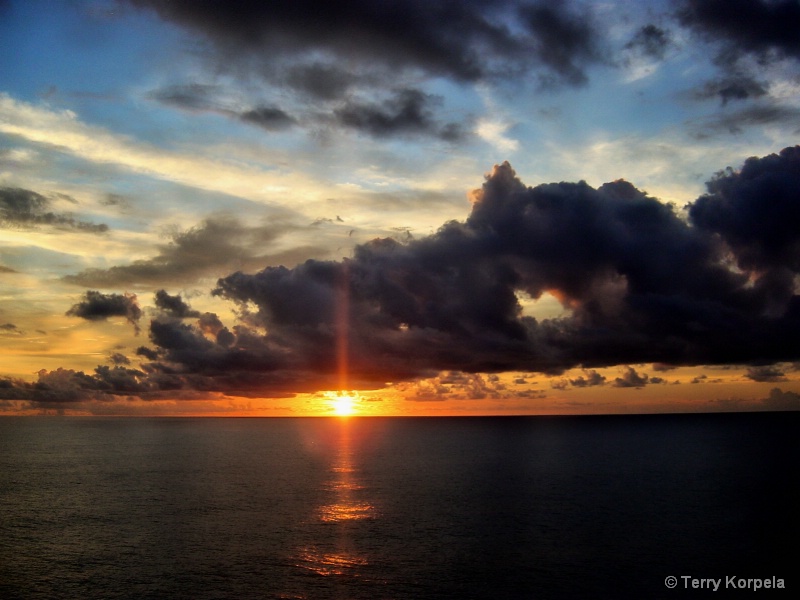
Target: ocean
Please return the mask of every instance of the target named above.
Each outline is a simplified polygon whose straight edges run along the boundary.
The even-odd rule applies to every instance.
[[[0,418],[0,599],[462,599],[661,598],[751,596],[755,583],[739,586],[748,579],[762,581],[758,596],[787,598],[800,590],[800,478],[800,413],[755,413],[627,416],[432,418],[103,418],[16,417]],[[704,580],[718,578],[722,589],[715,593]]]

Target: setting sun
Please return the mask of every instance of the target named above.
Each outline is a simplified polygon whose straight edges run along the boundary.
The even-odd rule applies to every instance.
[[[340,395],[332,398],[332,404],[335,414],[339,416],[349,416],[355,413],[354,398],[349,395]]]

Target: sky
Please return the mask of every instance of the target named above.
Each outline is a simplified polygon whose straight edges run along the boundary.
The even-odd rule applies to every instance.
[[[361,415],[555,414],[781,410],[800,409],[800,6],[796,0],[550,1],[543,0],[282,2],[159,0],[0,0],[0,414],[307,416],[348,412]]]

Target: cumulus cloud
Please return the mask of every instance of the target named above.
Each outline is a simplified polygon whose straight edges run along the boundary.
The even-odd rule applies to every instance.
[[[585,370],[583,375],[577,377],[569,380],[570,384],[575,387],[588,387],[605,385],[606,377],[594,370]]]
[[[348,330],[351,368],[356,371],[384,373],[400,366],[410,374],[424,369],[467,371],[534,370],[555,372],[578,365],[595,366],[648,361],[673,364],[714,363],[794,353],[791,333],[798,328],[796,300],[788,299],[777,313],[761,286],[753,286],[749,274],[729,269],[718,237],[681,219],[675,211],[621,180],[594,189],[584,183],[524,187],[508,164],[498,166],[476,195],[472,213],[465,223],[450,222],[432,236],[402,244],[386,238],[357,247],[354,258],[344,263],[309,261],[293,269],[271,268],[253,275],[238,273],[220,280],[216,294],[254,308],[254,320],[282,340],[295,340],[294,347],[335,347],[337,297],[346,292],[351,312]],[[572,311],[568,318],[538,320],[522,316],[515,292],[519,289],[536,299],[548,290]],[[622,382],[636,383],[632,372]],[[329,354],[327,364],[336,362]]]
[[[189,305],[178,295],[174,296],[169,295],[164,289],[157,291],[155,295],[155,305],[171,316],[178,318],[200,317],[200,313],[191,309]]]
[[[761,294],[764,308],[781,313],[796,297],[796,277],[800,272],[800,205],[797,194],[800,187],[800,145],[763,158],[751,157],[741,169],[721,171],[707,185],[708,193],[697,199],[689,208],[689,216],[695,226],[703,231],[720,236],[736,258],[738,267],[749,273],[754,291]]]
[[[50,199],[34,191],[18,188],[2,187],[0,191],[0,227],[33,227],[41,225],[47,226],[57,229],[91,233],[102,233],[108,231],[108,226],[104,224],[97,224],[77,219],[67,214],[58,214],[47,210],[51,203]]]
[[[139,331],[138,322],[142,314],[135,294],[104,294],[95,290],[89,290],[84,295],[83,299],[74,305],[66,312],[66,316],[73,316],[92,321],[106,320],[110,317],[119,316],[124,317]]]
[[[621,376],[616,378],[613,383],[614,387],[629,388],[629,387],[636,388],[640,388],[650,383],[649,378],[647,374],[639,374],[634,368],[630,366],[626,368]]]
[[[798,147],[759,159],[749,159],[740,170],[726,170],[709,182],[709,192],[688,205],[685,215],[622,180],[593,187],[584,182],[525,186],[508,163],[496,166],[473,196],[472,210],[466,220],[448,222],[433,234],[400,241],[387,237],[356,246],[352,257],[341,261],[308,260],[294,267],[271,266],[252,274],[238,271],[220,279],[212,294],[237,305],[239,322],[227,325],[214,313],[197,314],[178,296],[158,291],[155,302],[161,312],[149,323],[150,344],[137,350],[143,375],[113,369],[77,378],[80,390],[96,381],[96,389],[129,392],[138,385],[151,394],[174,390],[272,396],[304,391],[381,388],[388,382],[412,381],[441,374],[430,394],[459,393],[466,397],[490,396],[498,390],[496,381],[476,375],[506,372],[560,374],[573,367],[584,368],[584,375],[564,384],[579,387],[604,384],[595,367],[651,363],[656,365],[763,364],[798,360],[800,302],[792,283],[800,268],[800,248],[797,243],[800,197]],[[138,320],[131,297],[89,292],[69,313],[89,319],[116,315]],[[523,313],[517,294],[536,299],[547,293],[561,300],[565,316],[538,320]],[[610,385],[633,388],[664,381],[627,367]],[[764,368],[750,375],[769,376]]]

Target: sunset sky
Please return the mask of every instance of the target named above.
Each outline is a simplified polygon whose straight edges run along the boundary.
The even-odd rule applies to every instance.
[[[365,415],[535,414],[796,409],[800,407],[800,52],[800,4],[796,0],[572,1],[331,1],[0,0],[0,414],[205,415],[323,415],[351,411]]]

